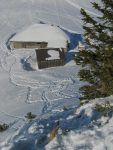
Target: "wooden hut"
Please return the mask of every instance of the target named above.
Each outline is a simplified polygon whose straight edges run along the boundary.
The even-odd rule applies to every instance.
[[[37,60],[40,69],[41,68],[51,67],[55,66],[62,65],[64,64],[64,56],[67,51],[68,47],[67,47],[70,42],[69,38],[63,30],[56,26],[55,26],[48,24],[35,24],[18,33],[13,37],[10,40],[10,46],[12,50],[15,49],[19,50],[20,49],[27,49],[25,50],[34,49],[36,52],[36,56]],[[50,50],[51,50],[59,52],[59,59],[55,59],[55,57],[52,62],[52,59],[50,60],[48,60],[45,58],[45,61],[43,55],[47,55],[44,53],[46,53]],[[43,62],[44,65],[44,62],[44,61],[50,64],[45,67],[42,65],[39,65],[40,64]],[[43,58],[42,60],[40,59]],[[63,63],[58,63],[61,62]],[[56,65],[55,63],[56,61]],[[52,64],[53,62],[53,66]]]

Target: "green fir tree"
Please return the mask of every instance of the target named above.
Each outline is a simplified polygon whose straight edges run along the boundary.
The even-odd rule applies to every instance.
[[[82,69],[79,72],[79,76],[81,81],[83,81],[87,82],[87,84],[81,87],[80,90],[82,94],[81,99],[89,99],[89,100],[94,98],[105,97],[113,94],[113,0],[101,0],[101,3],[99,4],[95,2],[92,3],[92,7],[98,11],[99,16],[97,17],[92,16],[87,13],[84,9],[81,9],[82,19],[83,20],[84,38],[86,45],[86,46],[85,50],[79,51],[77,56],[76,56],[75,60],[78,65],[82,65]]]

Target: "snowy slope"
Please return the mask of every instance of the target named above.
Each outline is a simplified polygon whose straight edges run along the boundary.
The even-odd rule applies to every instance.
[[[35,120],[23,126],[20,130],[21,131],[16,132],[14,136],[6,142],[2,143],[4,147],[2,150],[8,150],[6,149],[17,150],[27,150],[25,149],[32,150],[63,150],[61,149],[68,150],[112,150],[113,148],[113,118],[110,112],[108,116],[104,115],[100,112],[95,109],[95,104],[105,104],[106,101],[109,101],[113,107],[113,96],[105,98],[97,99],[93,101],[78,108],[73,107],[69,109],[68,108],[63,109],[56,113],[52,112],[52,114],[44,115],[39,118],[39,117]],[[113,113],[113,108],[112,110],[112,115]],[[50,137],[54,137],[50,139]]]
[[[81,7],[86,8],[89,13],[95,16],[99,15],[91,8],[90,2],[91,0],[84,1],[84,0],[36,0],[0,0],[0,123],[6,123],[10,125],[9,129],[7,131],[0,134],[0,144],[4,141],[8,135],[11,136],[14,132],[19,130],[22,125],[26,123],[25,116],[27,112],[31,112],[39,116],[46,113],[60,109],[66,105],[66,107],[71,107],[72,105],[79,106],[79,94],[78,90],[82,83],[80,83],[78,78],[77,73],[79,69],[71,60],[71,56],[74,55],[75,47],[81,39],[80,34],[73,34],[76,33],[82,33],[80,10]],[[67,32],[70,37],[73,41],[70,52],[67,55],[67,64],[63,67],[54,68],[42,70],[35,70],[37,64],[36,63],[35,52],[31,50],[27,51],[25,50],[21,51],[10,51],[8,48],[8,42],[14,34],[31,25],[40,22],[40,21],[58,25],[63,28],[69,30],[65,32]]]

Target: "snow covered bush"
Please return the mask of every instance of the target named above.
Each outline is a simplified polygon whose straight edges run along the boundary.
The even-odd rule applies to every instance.
[[[95,107],[95,110],[99,112],[104,116],[108,116],[113,114],[113,107],[108,100],[107,102],[106,102],[103,104],[99,104],[97,103]]]
[[[31,120],[32,119],[36,118],[36,115],[35,115],[30,112],[29,111],[25,117],[26,117],[26,118]]]
[[[8,129],[9,126],[8,125],[4,123],[5,124],[0,124],[0,132],[2,132]]]

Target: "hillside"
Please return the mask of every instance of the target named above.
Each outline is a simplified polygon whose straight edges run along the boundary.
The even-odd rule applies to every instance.
[[[21,130],[23,130],[23,126],[28,123],[25,116],[28,112],[31,112],[37,116],[37,118],[45,117],[45,113],[49,118],[49,115],[55,114],[60,111],[65,107],[72,110],[72,106],[75,107],[79,106],[79,88],[83,83],[80,82],[77,75],[79,68],[72,59],[74,55],[77,50],[78,41],[82,41],[82,32],[83,34],[80,10],[81,7],[86,9],[88,13],[92,14],[94,17],[99,15],[91,7],[90,0],[85,1],[83,0],[45,0],[13,0],[9,1],[7,0],[0,0],[0,11],[1,9],[0,18],[0,92],[0,122],[1,124],[5,123],[9,125],[9,129],[4,132],[0,133],[0,148],[5,150],[4,146],[8,144],[5,143],[9,143],[10,139]],[[18,32],[32,25],[37,23],[48,23],[57,25],[64,29],[71,41],[70,51],[66,55],[66,64],[64,67],[60,67],[52,68],[41,70],[36,69],[35,51],[31,50],[27,51],[25,50],[11,51],[8,46],[10,38]]]

